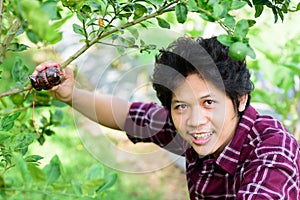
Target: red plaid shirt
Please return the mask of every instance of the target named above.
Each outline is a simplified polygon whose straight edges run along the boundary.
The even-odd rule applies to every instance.
[[[129,138],[133,142],[152,142],[172,152],[186,157],[186,173],[190,197],[191,200],[206,199],[265,199],[300,200],[300,146],[296,139],[276,120],[268,116],[260,116],[253,107],[249,106],[245,111],[241,118],[235,134],[231,141],[217,158],[209,156],[201,158],[181,137],[176,131],[172,123],[167,110],[154,103],[139,103],[137,102],[132,104],[125,125],[125,130]]]

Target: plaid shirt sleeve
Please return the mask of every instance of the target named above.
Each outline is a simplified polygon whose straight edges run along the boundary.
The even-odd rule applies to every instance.
[[[250,154],[248,159],[250,160],[249,165],[244,167],[244,179],[238,192],[236,199],[295,199],[295,200],[300,198],[300,157],[299,144],[296,139],[289,134],[287,132],[283,127],[272,129],[272,127],[281,126],[275,119],[264,119],[265,122],[269,122],[261,126],[261,130],[254,129],[254,133],[263,132],[268,133],[255,138],[251,144],[256,146],[255,150]]]
[[[183,155],[185,151],[184,146],[183,148],[184,141],[181,137],[177,132],[169,116],[168,110],[160,106],[155,103],[146,103],[134,102],[131,106],[125,124],[125,131],[128,137],[133,143],[142,142],[152,142],[170,151],[179,155]]]

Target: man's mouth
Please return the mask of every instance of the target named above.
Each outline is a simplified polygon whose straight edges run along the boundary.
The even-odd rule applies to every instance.
[[[215,133],[212,131],[201,131],[199,132],[190,132],[190,135],[193,137],[192,142],[198,145],[203,145],[207,143],[209,140],[210,142],[211,136]]]
[[[209,132],[205,133],[196,133],[192,134],[193,137],[197,139],[200,139],[208,137],[212,135],[214,133],[212,132]]]

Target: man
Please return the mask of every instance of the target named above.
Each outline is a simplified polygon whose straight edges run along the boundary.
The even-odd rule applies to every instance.
[[[50,92],[55,98],[67,103],[91,119],[105,126],[125,131],[132,142],[152,142],[168,150],[186,157],[186,173],[189,191],[191,199],[300,199],[300,146],[294,137],[282,126],[280,122],[268,116],[260,116],[250,104],[250,94],[253,88],[245,61],[237,61],[230,58],[228,54],[228,48],[218,42],[216,37],[205,39],[194,39],[187,37],[181,37],[157,55],[153,76],[153,86],[162,106],[155,103],[130,102],[111,96],[98,94],[75,88],[72,70],[66,67],[65,81],[60,85],[53,88]],[[52,63],[44,63],[36,68],[34,74],[54,64]]]

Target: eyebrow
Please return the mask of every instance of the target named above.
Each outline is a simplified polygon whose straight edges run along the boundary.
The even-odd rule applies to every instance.
[[[172,103],[185,103],[185,101],[175,99],[170,102]],[[201,99],[203,99],[214,96],[210,94],[206,94],[208,95],[205,95],[201,97],[199,98]]]
[[[210,94],[208,94],[206,95],[201,97],[200,99],[203,99],[214,96]]]
[[[178,100],[174,99],[176,100],[172,100],[171,103],[185,103],[185,101]]]

